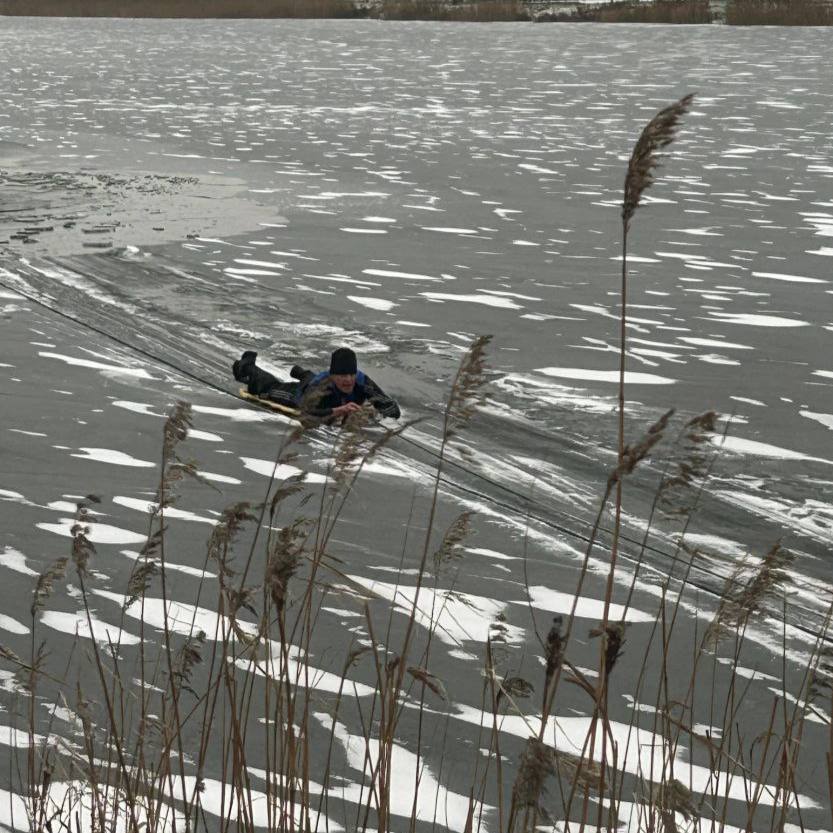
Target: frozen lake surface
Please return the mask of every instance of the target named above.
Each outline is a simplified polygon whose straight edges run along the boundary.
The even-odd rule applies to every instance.
[[[315,368],[340,343],[356,347],[363,367],[421,424],[372,463],[331,545],[351,583],[397,609],[414,591],[398,566],[411,502],[424,523],[438,433],[437,411],[462,352],[476,334],[492,334],[488,399],[442,483],[440,513],[444,525],[462,510],[475,510],[474,530],[432,658],[432,672],[447,679],[457,747],[446,753],[449,828],[463,829],[466,780],[452,765],[478,753],[466,727],[479,719],[479,667],[490,619],[505,614],[520,669],[532,680],[541,674],[530,608],[545,632],[552,613],[568,614],[587,534],[615,453],[621,186],[631,146],[657,109],[693,90],[697,103],[631,230],[628,434],[635,439],[668,407],[687,418],[711,408],[730,418],[727,438],[688,540],[703,549],[683,598],[691,636],[712,618],[723,581],[744,554],[759,558],[778,540],[797,553],[786,634],[777,620],[761,616],[750,630],[750,667],[771,665],[787,640],[786,685],[796,681],[831,601],[830,544],[833,537],[833,91],[828,34],[824,30],[641,26],[251,21],[91,21],[0,18],[0,65],[8,82],[0,92],[0,329],[1,491],[2,640],[26,654],[32,578],[67,549],[75,498],[93,491],[103,499],[94,533],[101,581],[97,625],[77,620],[78,598],[62,588],[39,624],[52,646],[74,631],[103,640],[146,530],[145,511],[155,489],[162,417],[175,397],[194,402],[196,427],[188,448],[221,493],[189,489],[170,525],[179,546],[172,582],[178,604],[192,605],[207,534],[224,505],[261,496],[284,425],[230,397],[230,362],[245,348],[257,350],[267,366],[285,373],[296,362]],[[660,526],[643,558],[630,613],[629,647],[635,652],[657,610],[659,577],[669,570],[677,528]],[[662,459],[637,477],[625,497],[626,544],[614,601],[626,600]],[[322,613],[323,645],[366,636],[360,606],[345,589]],[[581,640],[599,617],[607,560],[601,548],[583,591]],[[301,456],[313,491],[324,480],[332,437],[324,430],[309,440]],[[808,827],[830,823],[821,765],[806,775]],[[783,675],[779,658],[777,682],[753,675],[748,697],[766,716]],[[567,691],[558,711],[568,723],[589,714],[586,699]],[[611,710],[626,723],[636,706],[620,695]],[[804,743],[824,745],[825,727],[813,724]],[[460,662],[472,664],[471,683],[454,682]],[[327,673],[341,668],[324,650],[315,659]],[[583,664],[593,666],[599,650],[589,641]],[[440,745],[425,753],[437,773]],[[504,731],[523,740],[523,725]]]

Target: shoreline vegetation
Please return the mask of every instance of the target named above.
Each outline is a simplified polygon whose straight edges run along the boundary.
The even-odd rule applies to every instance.
[[[743,830],[759,833],[805,829],[805,812],[833,797],[833,755],[807,762],[808,720],[830,735],[832,678],[829,608],[800,660],[788,655],[786,613],[794,554],[775,541],[767,553],[739,562],[711,607],[710,624],[682,634],[691,574],[705,554],[686,538],[712,483],[722,432],[712,410],[683,421],[668,412],[626,444],[624,425],[629,227],[693,100],[688,95],[657,113],[636,142],[628,165],[622,207],[622,266],[618,452],[599,500],[578,572],[570,611],[539,631],[532,675],[510,643],[510,625],[500,613],[492,621],[476,665],[459,665],[481,697],[480,709],[451,702],[437,668],[435,643],[467,558],[464,547],[477,519],[466,510],[443,530],[438,506],[444,469],[485,398],[487,335],[476,339],[460,363],[441,413],[434,475],[426,484],[427,518],[408,517],[395,591],[401,601],[384,609],[373,592],[352,581],[332,552],[337,524],[365,467],[415,423],[368,433],[369,413],[360,410],[335,434],[324,489],[309,491],[302,472],[280,479],[308,435],[303,426],[287,434],[277,453],[265,495],[227,507],[211,532],[193,606],[174,600],[174,548],[166,532],[184,480],[201,479],[198,466],[180,454],[192,422],[191,406],[178,402],[164,425],[158,488],[148,516],[147,537],[122,595],[101,589],[94,544],[98,497],[91,495],[78,503],[69,551],[36,576],[31,597],[28,645],[0,646],[12,699],[7,708],[21,741],[12,753],[8,812],[15,829],[141,833],[224,831],[417,831],[437,826],[453,830],[534,833],[554,817],[553,829],[597,830],[682,831]],[[438,715],[444,721],[474,715],[475,743],[456,822],[446,817],[450,792],[432,775],[428,754],[449,766],[451,735],[438,742],[428,723]],[[656,492],[632,577],[617,560],[623,494],[634,471],[649,468],[656,477]],[[785,636],[770,669],[784,674],[769,698],[753,701],[743,651],[759,621],[771,617]],[[327,601],[355,605],[367,638],[352,638],[335,671],[322,676],[317,623]],[[49,654],[40,619],[57,587],[72,582],[81,617],[70,658]],[[678,544],[667,574],[642,571],[643,554],[660,523],[674,530]],[[607,576],[603,613],[587,644],[579,606],[592,572]],[[648,583],[657,589],[657,616],[639,639],[625,628],[634,593]],[[566,731],[565,688],[582,696],[581,730]],[[825,768],[829,796],[805,796],[807,766]],[[105,629],[94,613],[102,597],[121,603],[119,626]],[[626,723],[611,718],[612,704],[625,695],[636,705]],[[55,720],[75,727],[71,744],[54,731]],[[615,582],[629,594],[623,608],[612,604]],[[617,518],[609,548],[602,535],[613,512]]]
[[[731,25],[833,26],[833,3],[828,0],[637,0],[614,0],[604,3],[566,3],[561,0],[549,4],[540,0],[394,0],[0,0],[0,16],[114,17],[121,18],[324,19],[430,20],[454,22],[494,22],[507,21],[695,24],[725,23]]]

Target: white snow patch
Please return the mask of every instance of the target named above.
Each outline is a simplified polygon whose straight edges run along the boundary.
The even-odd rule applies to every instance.
[[[164,630],[166,619],[170,630],[183,635],[194,635],[203,631],[208,640],[222,639],[222,629],[224,625],[227,633],[233,631],[228,617],[221,617],[216,611],[186,603],[169,600],[166,618],[164,603],[162,598],[145,596],[142,605],[132,605],[126,610],[126,615],[137,620],[143,619],[145,623],[159,630]],[[91,593],[122,606],[127,597],[118,593],[92,588]],[[241,631],[249,635],[256,635],[258,626],[237,618],[236,622]]]
[[[170,506],[164,509],[164,517],[170,518],[217,525],[218,519],[198,515],[189,511]],[[156,505],[151,501],[123,496],[115,496],[112,500],[116,504],[148,514],[156,508]]]
[[[110,403],[116,407],[140,414],[163,418],[166,416],[160,413],[156,413],[151,410],[152,406],[151,404],[122,400],[116,400]]]
[[[71,456],[83,459],[115,465],[130,467],[151,468],[155,467],[156,463],[135,458],[124,452],[103,448],[79,448],[80,453],[73,453]]]
[[[431,300],[446,301],[456,301],[460,302],[478,304],[491,307],[516,310],[524,308],[508,298],[498,296],[482,294],[462,294],[431,292],[422,292],[421,295]]]
[[[451,831],[461,831],[467,828],[469,801],[467,796],[450,791],[439,782],[426,762],[395,742],[392,746],[390,768],[391,780],[389,792],[390,799],[389,810],[393,815],[407,819],[415,815],[417,820],[433,826],[438,822]],[[363,773],[370,767],[376,768],[379,764],[379,742],[374,737],[368,745],[363,736],[350,734],[347,728],[341,723],[335,723],[335,735],[346,753],[348,766],[355,771]],[[353,803],[359,804],[366,800],[367,788],[357,783],[352,783],[338,789],[337,795]],[[332,725],[332,717],[325,713],[315,713],[314,717],[329,730]],[[493,809],[484,805],[483,810],[488,812]]]
[[[712,311],[711,316],[727,323],[731,323],[748,326],[754,326],[780,328],[794,328],[798,327],[809,326],[808,322],[771,315],[765,315],[746,313],[728,313]]]
[[[210,571],[196,568],[171,562],[166,557],[165,564],[166,571],[174,571],[195,577],[200,578],[204,577],[209,578],[216,578],[216,574]],[[121,554],[135,561],[144,557],[139,552],[128,550],[120,550]]]
[[[573,594],[553,590],[543,586],[529,586],[530,600],[533,607],[548,611],[567,615],[571,612],[574,601]],[[621,621],[623,614],[626,622],[653,622],[657,616],[629,607],[626,613],[623,606],[618,604],[611,604],[609,610],[609,616],[611,620]],[[576,612],[577,617],[601,620],[604,612],[604,601],[583,597],[579,597]],[[527,601],[516,601],[512,604],[526,605]]]
[[[88,539],[95,544],[110,544],[131,545],[145,542],[147,536],[107,524],[95,523],[88,525],[89,530]],[[76,523],[75,518],[61,518],[59,523],[47,523],[43,522],[35,524],[37,528],[65,537],[73,537],[71,529]]]
[[[755,348],[742,344],[724,341],[719,339],[711,339],[692,337],[679,337],[679,340],[688,344],[700,346],[713,346],[730,349],[750,350]]]
[[[35,504],[27,500],[23,494],[13,490],[0,489],[0,500],[19,503],[26,505],[35,506]]]
[[[762,272],[752,272],[753,277],[758,277],[789,282],[800,283],[828,283],[828,281],[822,279],[778,273]]]
[[[374,269],[364,269],[361,273],[372,276],[387,277],[425,281],[438,282],[441,280],[437,277],[421,274],[390,270]]]
[[[69,365],[107,371],[136,378],[149,379],[153,378],[147,371],[141,368],[135,368],[118,365],[104,363],[86,359],[72,357],[57,353],[40,351],[37,355],[47,358],[53,358],[64,362]]]
[[[730,396],[730,398],[736,401],[757,406],[767,407],[765,403],[758,400],[753,399],[744,397],[734,396]]]
[[[496,560],[521,560],[518,556],[510,556],[500,552],[484,548],[466,548],[465,551],[475,555],[479,555]]]
[[[224,417],[236,422],[257,422],[276,421],[288,423],[294,422],[290,418],[279,414],[256,410],[253,408],[226,408],[198,405],[193,405],[192,410],[197,413],[201,413],[216,416]]]
[[[243,482],[237,478],[225,475],[200,470],[200,476],[209,481],[212,482],[224,483],[234,485],[239,485]]]
[[[536,372],[549,376],[588,381],[596,381],[619,384],[619,371],[601,371],[579,368],[544,367],[536,369]],[[677,383],[674,379],[653,374],[625,371],[625,384],[639,384],[662,385]]]
[[[275,481],[281,481],[300,474],[304,474],[304,482],[311,483],[324,483],[328,479],[323,475],[308,472],[304,472],[300,469],[290,465],[283,464],[276,466],[274,461],[247,457],[240,457],[245,468],[254,472],[268,477],[272,477],[274,472]]]
[[[387,312],[400,305],[385,299],[362,296],[349,296],[348,294],[347,299],[355,303],[361,305],[370,309]]]
[[[16,634],[21,635],[30,633],[30,629],[24,624],[5,614],[0,614],[0,629]]]
[[[803,417],[819,422],[827,428],[833,430],[833,414],[819,413],[812,412],[808,410],[800,410],[799,414]]]
[[[309,681],[309,688],[334,694],[338,693],[342,684],[340,675],[317,668],[306,661],[299,661],[299,649],[292,645],[286,658],[282,656],[282,648],[280,644],[272,643],[270,657],[253,660],[242,658],[237,659],[234,664],[243,670],[276,680],[282,679],[285,673],[297,685],[306,686]],[[376,690],[369,686],[347,679],[344,684],[345,693],[351,693],[357,696],[372,696]]]
[[[19,573],[29,576],[36,576],[40,574],[26,565],[26,558],[24,554],[14,548],[6,545],[0,555],[0,565]]]
[[[446,644],[457,645],[464,641],[485,642],[488,636],[489,626],[493,619],[506,608],[506,602],[455,591],[454,595],[446,596],[446,591],[423,586],[420,592],[417,611],[415,619],[416,623],[426,628],[434,628],[436,637]],[[416,595],[416,587],[382,582],[355,575],[348,575],[350,580],[391,602],[408,616],[411,612]],[[524,632],[522,628],[504,623],[507,629],[506,638],[508,642],[521,642]]]
[[[709,439],[712,443],[728,451],[755,456],[787,460],[806,460],[833,465],[833,461],[808,455],[803,453],[783,448],[769,444],[728,435],[729,436],[714,436]]]
[[[140,638],[121,629],[117,626],[109,624],[98,619],[91,613],[89,623],[86,611],[79,611],[75,613],[47,610],[42,613],[40,620],[42,624],[53,629],[66,634],[76,634],[84,638],[94,638],[96,642],[107,644],[111,642],[115,645],[134,645],[140,642]]]

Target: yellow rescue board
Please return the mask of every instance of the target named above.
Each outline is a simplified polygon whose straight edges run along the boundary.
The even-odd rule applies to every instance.
[[[257,405],[267,409],[295,419],[301,420],[302,416],[301,411],[295,408],[289,407],[249,393],[246,388],[239,388],[239,396],[243,399]]]

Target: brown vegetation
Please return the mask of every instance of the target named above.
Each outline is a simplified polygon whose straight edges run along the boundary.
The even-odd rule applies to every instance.
[[[0,0],[0,15],[17,15],[79,17],[167,18],[343,18],[364,16],[349,0]]]
[[[727,4],[726,22],[731,25],[811,26],[833,26],[833,5],[823,0],[732,0]]]
[[[521,0],[475,0],[471,3],[452,0],[383,0],[379,8],[356,4],[351,0],[0,0],[0,16],[26,15],[72,17],[169,18],[345,18],[370,17],[393,20],[430,20],[456,22],[495,22],[504,21],[705,24],[714,22],[709,0],[616,0],[596,6],[580,6],[575,12],[550,9],[533,13]],[[725,23],[733,25],[821,26],[833,25],[833,4],[825,0],[728,0]]]
[[[656,0],[656,2],[641,2],[641,0],[623,0],[623,2],[614,2],[603,6],[587,8],[580,7],[576,14],[576,19],[585,21],[611,23],[642,23],[707,24],[713,22],[708,0]]]
[[[465,22],[491,22],[529,20],[530,15],[525,6],[518,0],[481,0],[481,2],[450,4],[441,0],[385,0],[379,16],[385,19],[396,20],[435,20]]]
[[[315,517],[283,518],[293,497],[304,493],[303,475],[278,482],[275,475],[305,434],[298,428],[279,449],[264,500],[228,506],[208,539],[199,603],[219,613],[213,630],[205,632],[181,613],[147,624],[144,606],[170,602],[165,517],[184,478],[201,479],[193,463],[178,456],[191,425],[191,407],[179,402],[164,426],[161,474],[144,545],[129,581],[120,616],[139,620],[138,657],[120,642],[122,630],[97,633],[92,614],[97,553],[90,539],[96,521],[89,496],[78,507],[69,555],[46,567],[32,590],[30,655],[25,657],[0,644],[0,657],[15,670],[17,732],[28,740],[10,753],[20,830],[122,829],[129,833],[265,829],[287,831],[324,829],[344,786],[336,758],[346,712],[360,708],[364,797],[349,831],[416,829],[417,801],[407,822],[393,818],[392,793],[405,702],[418,709],[420,729],[407,745],[424,753],[423,723],[447,697],[445,683],[429,670],[429,645],[442,611],[431,610],[428,644],[414,627],[427,602],[419,597],[461,553],[471,513],[462,513],[437,543],[436,510],[446,451],[472,418],[483,391],[485,336],[464,356],[447,400],[427,528],[423,534],[414,601],[404,607],[405,637],[394,636],[391,618],[359,599],[371,644],[353,647],[342,659],[337,690],[330,698],[309,683],[320,672],[309,664],[320,607],[345,576],[328,550],[335,524],[365,463],[409,425],[383,435],[366,435],[367,412],[352,416],[334,443],[331,476]],[[757,568],[730,577],[711,624],[696,645],[684,645],[691,658],[691,675],[669,680],[677,613],[697,550],[682,548],[689,561],[681,583],[662,578],[659,610],[646,643],[627,647],[624,620],[605,619],[589,635],[600,639],[599,665],[592,681],[574,662],[577,603],[612,493],[664,440],[670,411],[618,457],[590,534],[569,617],[556,616],[542,648],[542,712],[518,706],[534,693],[533,683],[511,672],[500,617],[493,621],[475,688],[482,686],[484,709],[471,777],[467,830],[480,829],[485,817],[498,816],[494,828],[509,833],[534,833],[553,811],[584,829],[615,829],[621,806],[637,801],[640,830],[678,831],[678,820],[722,828],[730,796],[718,786],[728,771],[745,788],[746,829],[782,831],[799,797],[798,761],[806,719],[829,720],[828,614],[810,651],[797,695],[775,693],[765,732],[745,737],[739,719],[747,703],[740,658],[747,628],[759,614],[772,615],[784,600],[786,558],[776,545]],[[38,616],[69,572],[78,589],[88,632],[97,638],[74,648],[62,678],[38,636]],[[649,706],[654,718],[640,722],[633,710],[626,745],[651,737],[657,756],[632,785],[610,733],[609,693],[622,694],[618,661],[624,650],[640,669],[637,685],[623,690]],[[659,484],[659,492],[681,506],[681,538],[710,477],[710,463],[702,467],[703,445],[712,461],[721,453],[703,437],[714,432],[714,413],[686,422],[679,436],[698,439],[692,460],[685,454]],[[582,691],[592,718],[587,736],[573,752],[551,746],[556,691],[564,681]],[[708,753],[714,783],[701,796],[692,792],[677,754],[679,744],[697,744]],[[729,694],[718,702],[715,679],[709,673],[718,643],[729,651]],[[524,744],[502,740],[501,725],[508,716],[522,716],[531,731]],[[695,697],[711,697],[710,734],[692,725]],[[67,745],[51,730],[58,711],[75,722],[77,745]],[[350,692],[355,667],[376,683],[369,704]],[[751,827],[766,791],[773,800],[771,824]],[[52,701],[46,734],[34,706]],[[327,749],[326,764],[313,770],[312,749]],[[683,115],[686,98],[659,114]],[[212,778],[224,786],[221,794],[205,791]],[[255,527],[251,545],[241,546],[242,533]],[[205,815],[222,818],[219,829]],[[517,762],[511,775],[508,754]]]

